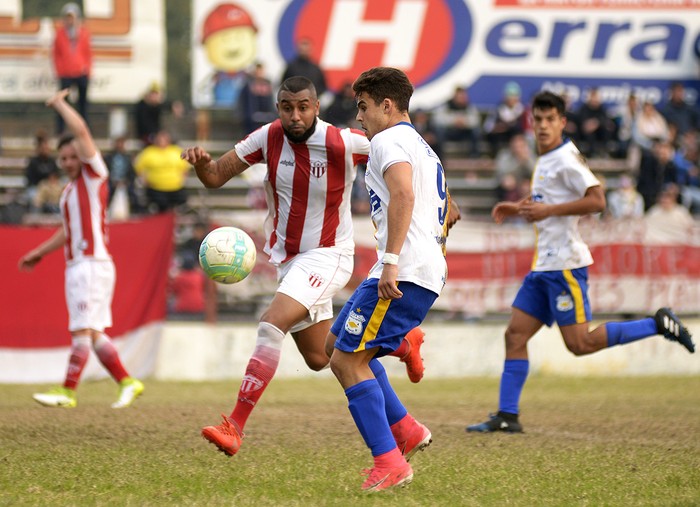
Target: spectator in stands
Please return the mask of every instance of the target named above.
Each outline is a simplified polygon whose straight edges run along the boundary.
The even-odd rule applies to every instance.
[[[644,200],[641,194],[636,190],[634,178],[629,172],[620,176],[617,188],[609,192],[607,198],[608,205],[607,210],[611,218],[620,219],[629,219],[640,218],[644,216]]]
[[[561,95],[565,102],[565,113],[566,123],[564,127],[563,133],[565,137],[570,139],[572,142],[579,143],[579,119],[577,111],[574,107],[573,101],[571,100],[571,96],[565,93]]]
[[[340,90],[336,92],[332,101],[326,110],[323,116],[326,121],[340,128],[352,127],[353,128],[360,128],[355,120],[357,112],[357,107],[354,93],[352,89],[352,82],[347,82],[342,85]]]
[[[443,151],[443,146],[439,136],[437,130],[434,126],[433,117],[432,113],[424,109],[416,109],[412,114],[412,124],[416,130],[433,149],[438,157],[442,159]]]
[[[136,173],[142,178],[146,191],[147,205],[151,211],[158,212],[169,210],[186,203],[187,199],[187,192],[185,188],[185,181],[186,175],[191,165],[180,157],[181,148],[172,142],[170,134],[166,131],[162,130],[156,134],[153,144],[143,149],[137,157],[134,165]]]
[[[154,82],[134,107],[134,116],[136,136],[146,146],[151,144],[157,132],[161,131],[161,118],[164,104],[160,86]]]
[[[65,185],[60,176],[59,170],[57,168],[39,183],[33,202],[33,209],[39,213],[50,214],[56,214],[60,213],[60,199]]]
[[[13,188],[8,188],[5,192],[6,198],[7,196],[6,204],[0,207],[0,223],[17,225],[22,223],[25,215],[28,211],[28,207],[26,202],[26,198],[19,189]]]
[[[655,243],[670,244],[686,242],[691,235],[694,221],[687,208],[679,203],[679,187],[674,183],[669,183],[662,188],[657,197],[657,203],[648,210],[645,217],[647,225],[647,239],[651,239]]]
[[[525,180],[529,181],[535,168],[536,161],[536,157],[530,145],[522,134],[516,134],[511,139],[507,147],[501,149],[498,153],[494,163],[497,177],[501,177],[507,174],[512,174],[518,181]]]
[[[521,193],[522,188],[519,183],[518,179],[511,173],[507,173],[498,179],[498,185],[496,188],[496,199],[500,202],[517,202],[527,195]]]
[[[677,181],[680,186],[681,198],[681,202],[695,215],[700,214],[700,139],[696,131],[689,130],[679,138],[679,146],[675,153],[673,160],[678,169],[678,174]]]
[[[496,154],[502,147],[506,146],[513,136],[524,131],[524,126],[526,111],[525,107],[521,100],[521,91],[520,86],[515,82],[511,81],[505,84],[503,95],[503,101],[499,104],[497,108],[486,120],[484,124],[484,129],[486,133],[486,139],[488,140],[492,154]]]
[[[677,167],[673,161],[673,148],[669,141],[665,140],[655,140],[652,150],[642,150],[642,154],[639,166],[637,189],[644,199],[645,207],[645,211],[655,204],[659,193],[665,184],[672,183],[676,183],[678,178],[678,171]]]
[[[53,173],[58,171],[58,167],[55,159],[51,154],[51,149],[49,143],[48,134],[42,130],[37,132],[35,139],[35,155],[30,158],[27,165],[24,170],[26,182],[26,197],[31,206],[34,201],[39,183]]]
[[[136,181],[136,173],[133,164],[132,155],[127,151],[126,144],[126,138],[122,136],[114,138],[112,151],[105,155],[105,161],[109,170],[109,202],[111,203],[115,193],[118,188],[123,187],[128,199],[129,210],[129,214],[141,211],[142,206],[138,195]]]
[[[498,153],[495,160],[495,165],[496,177],[498,181],[497,192],[497,197],[499,201],[517,201],[526,195],[521,193],[523,187],[522,182],[529,182],[535,167],[536,161],[536,156],[525,138],[523,134],[516,134],[510,140],[508,146],[501,149]]]
[[[198,220],[193,225],[190,233],[186,240],[182,242],[178,249],[178,256],[182,259],[193,259],[198,262],[200,246],[203,240],[209,232],[209,228],[206,221],[202,220]]]
[[[652,148],[655,140],[660,139],[670,141],[670,132],[669,127],[664,117],[658,111],[653,103],[647,100],[644,103],[641,110],[636,119],[632,133],[632,137],[635,144],[642,148],[647,150]]]
[[[62,23],[57,26],[53,46],[53,62],[56,75],[59,81],[59,90],[76,87],[78,96],[77,110],[87,123],[88,97],[88,88],[92,65],[92,55],[91,36],[87,28],[83,25],[81,9],[76,3],[71,2],[64,5],[61,11]],[[61,116],[57,114],[57,133],[61,134],[65,128],[65,124]]]
[[[481,116],[479,110],[470,101],[468,91],[465,87],[457,86],[449,100],[434,110],[432,115],[438,134],[440,143],[451,142],[465,143],[464,152],[475,158],[480,156]]]
[[[246,132],[251,132],[257,129],[263,125],[274,120],[277,116],[275,105],[274,93],[271,81],[267,78],[264,65],[257,61],[252,72],[247,79],[241,91],[238,104],[241,114]]]
[[[686,102],[684,85],[680,82],[675,82],[671,84],[669,95],[669,99],[661,108],[661,112],[669,124],[675,125],[679,136],[690,130],[700,130],[700,120],[697,110]]]
[[[312,60],[313,48],[313,43],[311,39],[307,38],[301,38],[296,45],[297,53],[295,57],[289,61],[280,81],[283,81],[293,76],[300,76],[305,77],[313,83],[318,97],[321,98],[327,90],[327,85],[324,71],[317,63]]]
[[[615,153],[617,158],[627,158],[628,154],[628,150],[632,141],[632,137],[636,121],[640,113],[640,108],[639,101],[634,93],[630,93],[626,101],[618,107],[613,115],[613,118],[616,124],[617,140],[618,145]]]
[[[205,304],[205,276],[201,269],[197,269],[198,261],[188,256],[181,258],[182,265],[170,282],[170,288],[173,298],[172,309],[175,313],[194,314],[200,314],[204,312]]]
[[[583,154],[588,157],[604,157],[608,156],[608,144],[612,140],[615,126],[600,98],[600,94],[598,88],[591,88],[588,92],[586,99],[577,112],[579,123],[578,129],[579,135],[579,146]]]

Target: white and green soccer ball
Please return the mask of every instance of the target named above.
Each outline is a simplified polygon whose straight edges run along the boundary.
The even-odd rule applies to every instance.
[[[207,276],[216,282],[224,284],[231,284],[239,282],[247,277],[254,267],[256,260],[256,248],[254,242],[247,233],[240,229],[233,227],[220,227],[209,232],[200,245],[199,254],[199,262]]]

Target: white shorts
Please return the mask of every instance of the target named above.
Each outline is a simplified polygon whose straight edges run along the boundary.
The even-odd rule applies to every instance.
[[[89,329],[101,331],[112,325],[112,314],[111,307],[114,291],[116,275],[114,263],[110,261],[89,259],[79,261],[66,267],[65,278],[65,290],[66,300],[69,316],[69,331],[71,332],[83,329]]]
[[[289,332],[297,332],[307,328],[316,323],[333,318],[333,297],[349,282],[353,268],[353,255],[336,248],[319,248],[296,255],[292,260],[279,266],[277,270],[279,285],[277,292],[285,294],[297,301],[308,309],[309,315],[306,319],[296,324],[291,328]]]

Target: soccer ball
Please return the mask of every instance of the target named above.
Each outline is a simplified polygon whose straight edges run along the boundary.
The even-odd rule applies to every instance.
[[[209,232],[200,245],[199,254],[199,261],[202,268],[208,277],[219,283],[226,284],[231,284],[239,282],[247,277],[254,267],[256,260],[256,248],[254,242],[247,233],[240,229],[233,227],[220,227]]]

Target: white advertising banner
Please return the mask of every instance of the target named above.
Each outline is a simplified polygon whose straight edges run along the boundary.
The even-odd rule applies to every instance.
[[[368,68],[381,65],[402,68],[416,86],[412,107],[432,107],[448,99],[456,85],[468,86],[473,103],[485,107],[499,103],[505,83],[515,80],[526,99],[542,88],[565,91],[575,103],[589,86],[598,86],[605,102],[622,102],[633,90],[639,98],[660,101],[672,80],[685,82],[690,102],[695,102],[700,88],[698,60],[700,53],[700,2],[696,0],[239,0],[233,3],[221,0],[192,0],[192,88],[194,105],[231,107],[245,72],[256,60],[264,63],[270,78],[277,83],[301,38],[312,40],[312,55],[325,71],[330,90],[336,90]]]
[[[89,90],[90,100],[94,102],[136,102],[153,82],[165,85],[165,55],[166,51],[164,5],[163,0],[83,0],[85,22],[92,36],[93,66]],[[61,20],[49,17],[24,19],[22,9],[23,0],[1,0],[0,5],[0,101],[44,101],[57,87],[51,55],[56,23]]]

